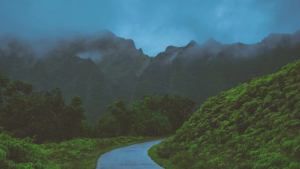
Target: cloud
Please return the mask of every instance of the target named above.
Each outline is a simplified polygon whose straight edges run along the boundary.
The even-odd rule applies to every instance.
[[[177,0],[167,0],[163,1],[155,0],[122,0],[100,1],[95,0],[85,1],[59,0],[44,1],[36,0],[9,0],[0,2],[0,36],[10,33],[16,36],[23,37],[32,41],[44,37],[49,38],[53,38],[61,36],[68,37],[80,34],[92,35],[103,29],[107,29],[113,32],[117,36],[134,41],[136,48],[142,48],[145,54],[151,56],[155,56],[160,52],[164,51],[167,46],[171,45],[180,47],[187,45],[192,39],[201,44],[211,37],[224,44],[228,44],[240,42],[246,44],[250,44],[259,42],[271,33],[289,33],[291,34],[300,29],[300,8],[300,0],[290,0],[286,1],[280,0],[219,0],[207,1],[191,0],[187,1]]]
[[[81,58],[87,59],[89,58],[94,61],[97,62],[101,61],[103,59],[103,55],[98,51],[96,52],[91,52],[77,53],[77,57],[78,56]]]

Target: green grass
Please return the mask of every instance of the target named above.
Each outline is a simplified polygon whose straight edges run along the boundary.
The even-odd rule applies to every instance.
[[[4,134],[0,134],[0,138],[1,142],[0,145],[2,149],[0,149],[0,168],[15,169],[29,169],[38,168],[61,169],[95,169],[97,165],[98,159],[101,155],[111,150],[139,143],[151,141],[170,137],[171,135],[160,136],[152,137],[128,137],[120,136],[122,137],[100,139],[80,138],[74,139],[69,141],[65,141],[58,143],[46,143],[38,145],[30,142],[33,140],[29,138],[24,139],[20,139],[12,138],[7,135],[3,133]],[[10,158],[8,159],[5,158],[5,154],[7,154],[10,153]]]

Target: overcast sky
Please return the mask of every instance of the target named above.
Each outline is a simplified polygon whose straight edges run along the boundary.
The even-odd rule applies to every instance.
[[[92,34],[96,33],[103,29],[108,29],[117,36],[127,39],[132,39],[135,43],[137,49],[142,48],[143,52],[150,56],[156,56],[159,52],[163,52],[167,46],[171,45],[180,47],[187,45],[192,39],[200,44],[204,43],[209,37],[226,44],[241,42],[247,44],[256,43],[260,41],[271,33],[293,33],[300,29],[300,0],[0,0],[0,36],[8,33],[26,38],[34,39],[48,36],[55,37],[61,35],[72,35],[73,33]]]

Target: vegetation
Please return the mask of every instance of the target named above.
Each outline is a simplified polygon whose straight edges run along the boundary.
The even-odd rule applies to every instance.
[[[192,169],[223,169],[227,168],[236,169],[293,169],[300,168],[300,94],[300,60],[297,60],[292,63],[287,64],[282,70],[276,73],[258,78],[252,78],[247,83],[241,84],[237,87],[225,92],[221,92],[217,95],[208,99],[200,108],[189,120],[185,122],[181,128],[177,130],[175,135],[160,143],[151,148],[149,154],[153,160],[167,169],[172,168],[167,165],[172,165],[179,168]]]
[[[61,142],[57,143],[49,142],[41,144],[34,144],[33,141],[35,140],[30,138],[22,139],[13,138],[3,132],[0,136],[1,143],[0,146],[0,168],[7,169],[39,169],[43,168],[50,169],[95,169],[97,165],[98,158],[103,154],[114,149],[134,144],[165,138],[172,135],[159,136],[153,137],[126,137],[122,136],[111,138],[105,138],[101,139],[93,138],[79,138]]]
[[[65,104],[59,88],[56,88],[50,92],[46,91],[32,92],[34,85],[17,80],[9,83],[10,79],[0,73],[0,168],[61,168],[73,166],[86,158],[90,159],[88,166],[76,165],[86,168],[90,166],[96,167],[96,159],[100,157],[99,152],[105,153],[111,149],[139,142],[152,140],[165,137],[175,133],[176,130],[181,127],[183,123],[191,117],[192,112],[195,102],[186,98],[182,98],[178,95],[171,97],[167,94],[161,96],[157,94],[157,99],[153,99],[149,94],[143,96],[143,101],[136,101],[127,109],[123,100],[118,100],[113,105],[106,106],[113,116],[104,115],[99,118],[96,126],[94,127],[87,122],[82,101],[80,96],[71,97],[71,104]],[[137,137],[126,138],[132,135]]]
[[[95,168],[96,161],[101,154],[115,148],[160,137],[164,138],[173,135],[166,141],[151,148],[149,154],[157,163],[167,168],[225,168],[242,169],[253,168],[257,169],[272,168],[300,168],[299,154],[299,103],[300,61],[284,66],[280,72],[268,75],[277,71],[285,64],[299,58],[300,51],[299,44],[292,47],[280,47],[256,57],[235,59],[229,56],[235,52],[228,48],[223,49],[225,56],[208,59],[211,55],[200,57],[187,64],[176,58],[168,65],[163,63],[159,58],[152,58],[149,64],[143,72],[135,70],[148,59],[145,57],[141,58],[135,63],[127,52],[122,56],[97,65],[92,60],[79,58],[74,54],[84,51],[79,42],[61,50],[53,51],[43,60],[34,60],[31,52],[20,58],[15,52],[22,54],[22,50],[12,48],[11,52],[0,51],[0,71],[12,78],[34,82],[35,85],[17,80],[9,83],[10,79],[0,73],[0,168]],[[110,63],[103,71],[98,67]],[[109,65],[119,65],[123,63],[117,70]],[[70,101],[66,105],[63,95]],[[41,89],[51,90],[53,86],[57,87],[49,92]],[[195,105],[199,110],[193,114]],[[169,57],[166,53],[162,53],[162,57]],[[245,82],[250,78],[247,82],[236,87],[238,83]],[[188,97],[197,100],[197,104]],[[102,115],[109,112],[109,115]]]
[[[9,84],[10,85],[3,84],[5,88],[3,95],[5,99],[5,104],[1,108],[0,116],[1,115],[0,123],[7,131],[11,132],[14,136],[19,138],[32,137],[36,135],[36,143],[41,143],[48,140],[61,142],[64,139],[70,139],[73,137],[83,136],[79,132],[82,127],[81,121],[86,118],[83,107],[81,105],[81,98],[78,96],[73,97],[71,105],[65,104],[58,88],[49,92],[31,92],[34,85],[25,83],[17,80]],[[7,84],[7,79],[2,75],[1,79],[5,79]]]
[[[129,133],[136,135],[148,136],[163,135],[161,134],[175,133],[175,131],[181,127],[184,122],[190,118],[195,102],[187,98],[182,98],[178,94],[170,98],[168,94],[162,95],[164,96],[157,95],[158,99],[154,99],[149,95],[143,95],[143,101],[137,101],[132,104],[130,109],[127,111],[123,100],[120,100],[114,103],[116,108],[114,108],[109,104],[108,108],[117,120],[121,125],[120,127],[122,128],[121,132],[124,136]]]

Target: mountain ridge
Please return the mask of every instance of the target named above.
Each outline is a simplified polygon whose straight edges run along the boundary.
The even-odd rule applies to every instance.
[[[109,31],[107,36],[104,34],[98,36],[103,38],[96,38],[92,39],[76,38],[72,41],[66,41],[62,43],[63,45],[53,49],[42,56],[38,56],[31,50],[26,48],[22,48],[22,42],[10,42],[10,48],[0,48],[0,72],[14,80],[22,80],[28,83],[33,82],[36,86],[35,90],[50,90],[59,86],[66,101],[70,101],[70,96],[78,95],[83,97],[83,106],[86,106],[86,113],[88,121],[95,126],[98,117],[104,114],[109,114],[106,106],[120,99],[124,100],[127,105],[136,100],[141,100],[142,94],[150,94],[154,97],[158,94],[163,94],[168,93],[171,95],[179,94],[188,97],[197,101],[197,108],[209,97],[214,95],[223,90],[227,90],[254,77],[262,76],[277,71],[284,65],[298,58],[297,53],[299,53],[300,40],[297,32],[290,36],[282,35],[276,42],[268,43],[268,40],[254,44],[244,44],[240,43],[228,44],[222,44],[212,39],[208,39],[207,42],[212,42],[216,46],[210,46],[200,45],[192,39],[186,46],[181,47],[169,46],[155,57],[150,57],[144,54],[141,48],[136,50],[133,40],[127,40],[123,38],[119,38]],[[282,58],[282,53],[287,53],[286,58]]]

